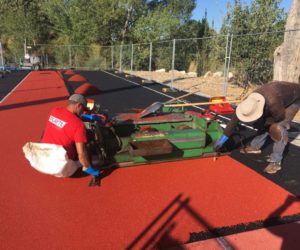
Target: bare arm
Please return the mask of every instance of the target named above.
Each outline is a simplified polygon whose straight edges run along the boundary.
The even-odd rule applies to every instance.
[[[224,130],[224,134],[228,137],[230,137],[233,133],[235,129],[238,124],[239,121],[236,115],[236,113],[234,113],[233,116],[229,122]]]
[[[89,158],[87,152],[86,147],[84,143],[75,143],[77,152],[78,153],[78,157],[80,162],[83,167],[83,169],[84,169],[88,168],[91,164],[89,160]]]

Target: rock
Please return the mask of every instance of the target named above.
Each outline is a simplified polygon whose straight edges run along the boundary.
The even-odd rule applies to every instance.
[[[205,73],[204,78],[211,77],[213,75],[211,71],[209,71]]]
[[[180,71],[178,72],[184,75],[187,73],[184,71]]]
[[[167,72],[166,71],[163,67],[163,69],[159,69],[154,72],[159,72],[159,73],[163,72]]]
[[[187,75],[191,77],[197,77],[197,73],[195,72],[188,72]]]
[[[232,72],[229,72],[228,75],[228,80],[230,80],[234,78],[234,76]]]
[[[221,71],[213,73],[213,77],[222,77],[223,76],[223,72],[219,72]]]

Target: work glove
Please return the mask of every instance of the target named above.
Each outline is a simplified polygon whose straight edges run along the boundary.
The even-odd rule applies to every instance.
[[[97,115],[93,114],[82,114],[81,117],[82,120],[88,122],[92,121],[96,121],[101,122],[101,118]]]
[[[219,150],[228,139],[229,138],[225,135],[222,135],[215,143],[213,147],[215,151],[219,151]]]
[[[89,122],[96,121],[100,124],[102,125],[106,125],[107,119],[107,115],[105,114],[83,114],[82,113],[81,118],[84,122]]]
[[[100,171],[97,169],[91,166],[90,166],[82,171],[84,171],[84,172],[90,175],[95,177],[99,177],[100,175]]]

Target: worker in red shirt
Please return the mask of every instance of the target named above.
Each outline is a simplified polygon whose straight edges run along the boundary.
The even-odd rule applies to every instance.
[[[67,155],[70,160],[77,161],[79,160],[80,165],[82,166],[82,170],[86,173],[92,176],[98,177],[100,174],[99,170],[93,167],[90,162],[87,151],[86,146],[87,141],[86,130],[83,121],[79,118],[87,106],[87,101],[84,96],[78,94],[74,94],[69,97],[67,107],[57,107],[52,109],[49,115],[45,130],[42,138],[40,143],[44,143],[60,145],[66,150]]]

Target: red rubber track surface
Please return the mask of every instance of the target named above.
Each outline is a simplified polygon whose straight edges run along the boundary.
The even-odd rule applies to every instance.
[[[29,141],[38,141],[46,121],[48,113],[52,107],[64,105],[68,95],[62,79],[55,71],[31,72],[0,106],[1,160],[0,191],[0,235],[1,249],[149,249],[155,246],[165,248],[188,242],[191,232],[199,232],[211,229],[263,220],[271,216],[279,216],[293,215],[300,212],[299,202],[294,202],[282,211],[277,211],[291,194],[230,157],[220,157],[215,161],[211,158],[182,161],[119,169],[104,178],[100,187],[88,187],[89,177],[75,178],[58,178],[41,174],[30,167],[22,152],[22,146]]]

